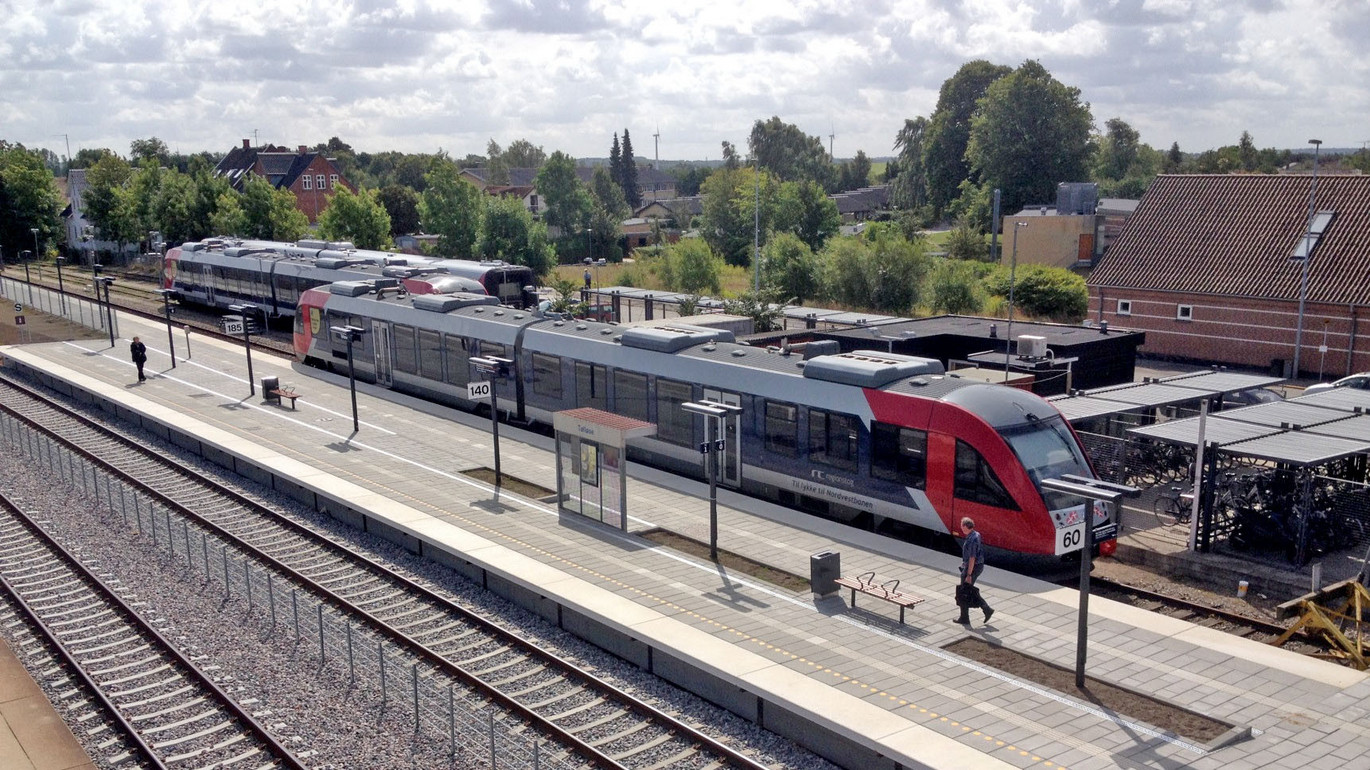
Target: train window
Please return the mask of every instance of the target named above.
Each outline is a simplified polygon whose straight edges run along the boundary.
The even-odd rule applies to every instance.
[[[557,399],[562,399],[562,358],[542,353],[532,353],[533,375],[533,389],[535,394]]]
[[[410,326],[394,324],[392,334],[392,349],[395,369],[402,372],[413,374],[417,373],[417,362],[415,354],[415,328]]]
[[[465,340],[461,337],[456,335],[444,335],[445,345],[447,376],[447,382],[456,385],[464,385],[470,382],[469,366]]]
[[[791,404],[767,401],[765,405],[765,447],[767,451],[793,457],[797,455],[798,413],[797,407]]]
[[[505,346],[501,344],[488,342],[483,340],[479,342],[479,357],[495,357],[506,358],[506,353]]]
[[[576,362],[576,373],[577,405],[606,410],[608,405],[607,392],[606,371],[604,366],[582,362]]]
[[[956,445],[954,496],[958,499],[1013,510],[1019,510],[1017,505],[997,477],[992,467],[974,447],[958,439]]]
[[[644,421],[649,421],[648,406],[647,379],[646,375],[617,370],[614,373],[614,408],[617,414]]]
[[[847,470],[856,470],[857,466],[859,442],[859,424],[855,416],[810,409],[809,414],[809,456],[811,460]]]
[[[439,332],[427,330],[419,330],[418,335],[420,373],[422,377],[436,381],[441,382],[443,378],[442,347]]]
[[[871,476],[898,482],[908,487],[924,489],[926,482],[926,465],[927,435],[925,431],[876,422],[872,426]]]
[[[684,446],[691,446],[694,442],[693,428],[695,421],[692,414],[681,408],[681,404],[690,401],[693,395],[692,386],[686,383],[658,378],[656,390],[657,410],[657,437],[664,441]]]

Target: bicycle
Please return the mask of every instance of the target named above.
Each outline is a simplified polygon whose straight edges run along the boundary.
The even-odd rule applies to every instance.
[[[1153,511],[1159,523],[1163,526],[1172,526],[1183,523],[1188,523],[1192,514],[1192,508],[1193,494],[1183,492],[1183,487],[1177,486],[1171,486],[1161,492],[1153,503]]]

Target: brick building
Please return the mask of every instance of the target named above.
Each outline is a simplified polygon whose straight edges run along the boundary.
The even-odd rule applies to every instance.
[[[1291,377],[1295,342],[1299,335],[1299,295],[1305,296],[1299,362],[1302,375],[1329,379],[1370,367],[1370,177],[1355,175],[1318,175],[1311,219],[1312,177],[1305,175],[1162,175],[1152,184],[1106,257],[1089,278],[1090,317],[1117,327],[1147,331],[1143,354],[1265,369]],[[1302,289],[1305,251],[1309,254],[1306,291]]]
[[[264,178],[278,189],[288,189],[296,195],[296,208],[306,215],[311,225],[316,224],[320,213],[327,207],[330,196],[340,185],[355,193],[356,187],[343,177],[333,160],[300,145],[295,152],[270,144],[260,148],[252,147],[249,140],[244,139],[241,146],[230,151],[215,167],[214,174],[227,178],[232,186],[240,192],[249,174]]]

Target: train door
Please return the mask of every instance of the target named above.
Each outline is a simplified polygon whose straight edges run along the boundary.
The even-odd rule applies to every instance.
[[[722,419],[723,424],[722,437],[726,441],[719,471],[718,483],[731,488],[739,488],[741,480],[740,412],[735,412]],[[710,389],[706,389],[702,392],[704,400],[740,407],[740,394]]]
[[[378,320],[372,320],[372,338],[374,346],[374,357],[376,384],[386,387],[392,386],[393,380],[392,373],[391,334],[391,326],[386,322]]]
[[[213,272],[213,268],[209,263],[200,265],[202,276],[201,280],[206,296],[206,304],[211,305],[217,305],[216,299],[215,282],[215,278]]]

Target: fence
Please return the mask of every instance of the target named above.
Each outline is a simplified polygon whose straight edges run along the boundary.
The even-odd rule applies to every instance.
[[[19,451],[31,466],[42,469],[74,491],[79,490],[122,517],[124,524],[166,552],[171,560],[184,564],[183,581],[200,574],[204,582],[220,584],[225,600],[239,598],[271,628],[284,630],[300,648],[318,655],[320,664],[346,665],[349,682],[376,694],[383,716],[403,716],[416,732],[447,744],[455,768],[488,761],[490,768],[568,770],[582,765],[561,751],[546,751],[536,739],[528,739],[525,726],[488,701],[456,684],[446,675],[306,594],[301,593],[252,560],[239,555],[211,534],[184,520],[88,461],[8,415],[0,413],[0,439],[8,445],[7,458]]]
[[[0,278],[0,296],[11,302],[54,316],[61,317],[83,326],[108,332],[109,315],[103,303],[68,291],[63,293],[7,276]],[[113,312],[115,337],[119,336],[118,325],[118,312]]]

